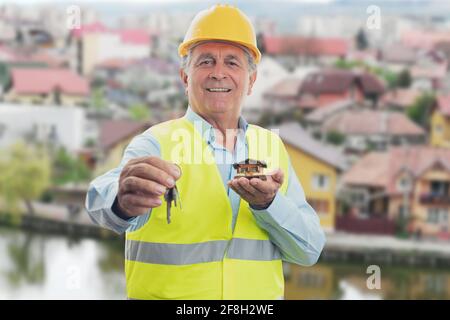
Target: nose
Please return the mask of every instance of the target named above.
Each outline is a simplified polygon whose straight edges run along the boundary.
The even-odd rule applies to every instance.
[[[227,77],[223,66],[221,63],[216,63],[209,76],[212,79],[217,80],[221,80],[226,78]]]

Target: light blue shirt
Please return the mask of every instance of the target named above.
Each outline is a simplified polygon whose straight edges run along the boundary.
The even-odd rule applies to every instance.
[[[311,206],[307,203],[303,189],[290,163],[289,164],[288,183],[286,196],[278,192],[269,207],[263,211],[250,208],[259,226],[267,231],[271,240],[280,250],[284,261],[307,266],[316,263],[325,244],[325,235],[320,225],[319,217]],[[94,223],[119,233],[137,230],[147,222],[151,212],[143,215],[126,220],[120,218],[111,209],[118,191],[118,182],[121,170],[130,159],[145,156],[161,156],[160,145],[148,130],[133,139],[127,147],[121,162],[119,166],[98,177],[92,181],[87,192],[86,207],[88,213]],[[245,132],[248,125],[244,118],[240,116],[239,123],[240,132],[237,137],[234,152],[230,152],[224,147],[216,142],[214,128],[189,107],[184,117],[193,123],[195,128],[200,131],[213,152],[220,173],[232,208],[233,218],[233,230],[239,209],[240,196],[227,186],[227,182],[233,178],[236,172],[231,164],[247,159],[248,147],[245,137]]]

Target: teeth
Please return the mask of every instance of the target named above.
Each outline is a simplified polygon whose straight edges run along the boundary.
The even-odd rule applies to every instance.
[[[229,92],[230,90],[231,89],[223,88],[208,88],[207,90],[211,92]]]

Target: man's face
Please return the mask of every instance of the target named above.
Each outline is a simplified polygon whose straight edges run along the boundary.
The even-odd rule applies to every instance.
[[[256,72],[250,74],[248,70],[248,61],[243,49],[231,44],[215,42],[207,42],[199,45],[193,49],[190,64],[187,68],[187,72],[181,70],[180,74],[187,91],[190,105],[202,114],[207,114],[231,112],[234,114],[239,114],[244,97],[250,94],[253,84],[256,79]]]

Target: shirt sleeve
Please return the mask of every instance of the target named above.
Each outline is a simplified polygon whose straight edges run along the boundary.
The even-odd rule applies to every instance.
[[[148,219],[150,211],[146,214],[128,219],[122,219],[112,211],[112,207],[116,198],[118,190],[118,182],[121,171],[128,161],[134,158],[145,156],[160,156],[160,146],[158,141],[147,131],[133,138],[125,150],[123,157],[119,166],[94,179],[90,184],[87,193],[85,205],[87,212],[94,223],[108,229],[120,234],[128,230],[131,231],[143,225]]]
[[[310,266],[316,263],[325,244],[326,239],[325,234],[320,224],[320,220],[314,209],[307,203],[303,189],[289,161],[288,188],[285,196],[278,192],[269,207],[263,210],[257,210],[250,207],[259,226],[267,231],[271,240],[280,250],[282,254],[282,259],[288,262],[306,266]]]

